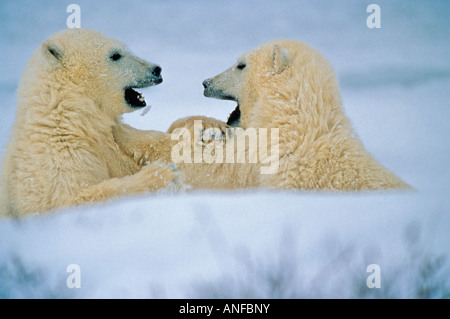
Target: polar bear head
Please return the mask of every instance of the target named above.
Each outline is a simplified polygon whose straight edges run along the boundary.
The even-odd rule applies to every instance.
[[[326,59],[316,50],[301,42],[292,40],[277,40],[268,42],[240,57],[234,65],[222,73],[203,82],[205,96],[234,101],[238,103],[236,108],[230,115],[228,121],[229,125],[242,127],[268,125],[269,118],[261,119],[262,116],[269,114],[275,117],[277,112],[262,112],[260,107],[271,108],[279,111],[290,107],[299,108],[302,91],[312,93],[324,92],[324,98],[328,100],[335,99],[337,104],[340,97],[337,81],[334,72]]]
[[[161,67],[146,61],[132,54],[128,48],[120,41],[93,30],[78,28],[64,30],[55,34],[48,39],[37,49],[32,57],[23,77],[24,81],[37,81],[44,85],[82,95],[92,101],[105,113],[113,117],[146,106],[145,99],[135,89],[142,88],[162,83]],[[41,93],[49,88],[41,89]]]

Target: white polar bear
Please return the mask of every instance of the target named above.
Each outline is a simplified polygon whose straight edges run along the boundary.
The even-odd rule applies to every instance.
[[[161,68],[157,65],[149,63],[133,55],[122,42],[92,30],[79,28],[64,30],[50,37],[34,52],[22,76],[18,91],[16,118],[11,137],[3,162],[2,200],[1,214],[20,216],[35,212],[44,212],[60,207],[104,200],[121,195],[134,194],[166,188],[179,188],[178,175],[172,167],[155,163],[145,167],[118,147],[113,136],[113,131],[117,136],[126,131],[130,137],[141,133],[121,123],[120,118],[122,114],[146,106],[145,99],[133,88],[142,88],[162,83]],[[155,157],[147,159],[152,161],[171,150],[165,150],[170,139],[165,133],[147,131],[147,146]]]
[[[218,127],[223,131],[229,126],[238,126],[244,129],[267,129],[278,130],[278,170],[272,174],[261,174],[261,167],[269,158],[260,157],[255,164],[250,163],[244,164],[200,163],[179,164],[179,167],[194,188],[233,188],[264,187],[307,190],[373,190],[410,188],[404,182],[377,162],[364,148],[351,126],[350,122],[344,113],[337,80],[334,72],[328,61],[316,50],[301,42],[290,40],[278,40],[266,43],[239,58],[237,63],[227,70],[213,78],[204,81],[204,96],[235,101],[239,104],[226,123],[211,118],[197,117],[184,118],[174,122],[170,128],[169,133],[181,128],[189,128],[193,134],[194,120],[202,120],[205,127]],[[247,145],[247,156],[253,153]]]

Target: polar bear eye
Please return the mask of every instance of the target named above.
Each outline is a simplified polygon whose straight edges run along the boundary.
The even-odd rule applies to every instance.
[[[242,62],[237,65],[237,69],[242,70],[246,67],[246,64],[243,62]]]
[[[110,56],[110,58],[111,60],[116,61],[120,60],[122,57],[122,55],[116,52],[114,53]]]

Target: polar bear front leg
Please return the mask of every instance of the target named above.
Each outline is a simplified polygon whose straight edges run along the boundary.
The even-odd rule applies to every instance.
[[[139,130],[125,124],[121,123],[113,127],[113,134],[115,142],[123,152],[132,158],[138,165],[142,166],[155,161],[161,161],[167,163],[171,162],[171,150],[174,143],[171,139],[170,134],[162,132],[149,130]]]
[[[184,188],[181,176],[174,165],[162,164],[157,162],[144,167],[139,173],[119,178],[114,178],[108,179],[98,184],[81,189],[78,194],[73,200],[72,204],[76,205],[81,204],[98,202],[122,196],[140,194],[164,189],[173,190],[180,190]]]

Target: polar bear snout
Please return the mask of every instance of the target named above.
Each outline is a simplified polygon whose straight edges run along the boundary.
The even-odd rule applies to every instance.
[[[153,76],[157,77],[161,77],[161,72],[162,70],[160,66],[156,65],[157,66],[154,66],[151,72]]]
[[[130,83],[129,87],[138,88],[144,88],[150,86],[157,85],[163,82],[163,79],[161,74],[162,70],[162,68],[158,65],[150,65],[152,66],[148,67],[146,73],[139,79],[135,79]]]
[[[146,82],[150,82],[147,84],[151,85],[155,85],[159,84],[163,82],[163,79],[161,75],[162,69],[159,65],[153,65],[149,70],[149,75]]]
[[[202,85],[203,84],[204,89],[207,89],[210,85],[212,81],[212,79],[208,78],[210,79],[205,79],[207,80],[203,81]]]
[[[159,84],[163,82],[163,79],[161,75],[162,68],[160,66],[156,65],[154,66],[153,66],[151,70],[151,74],[153,79],[153,83],[155,84]]]
[[[210,78],[203,81],[202,84],[204,88],[204,96],[207,97],[215,97],[214,90],[212,89],[212,85],[211,85],[213,80],[214,79]]]
[[[204,89],[204,96],[206,97],[210,97],[219,99],[237,101],[237,98],[233,95],[220,88],[215,85],[214,79],[211,78],[206,80],[202,82]]]

